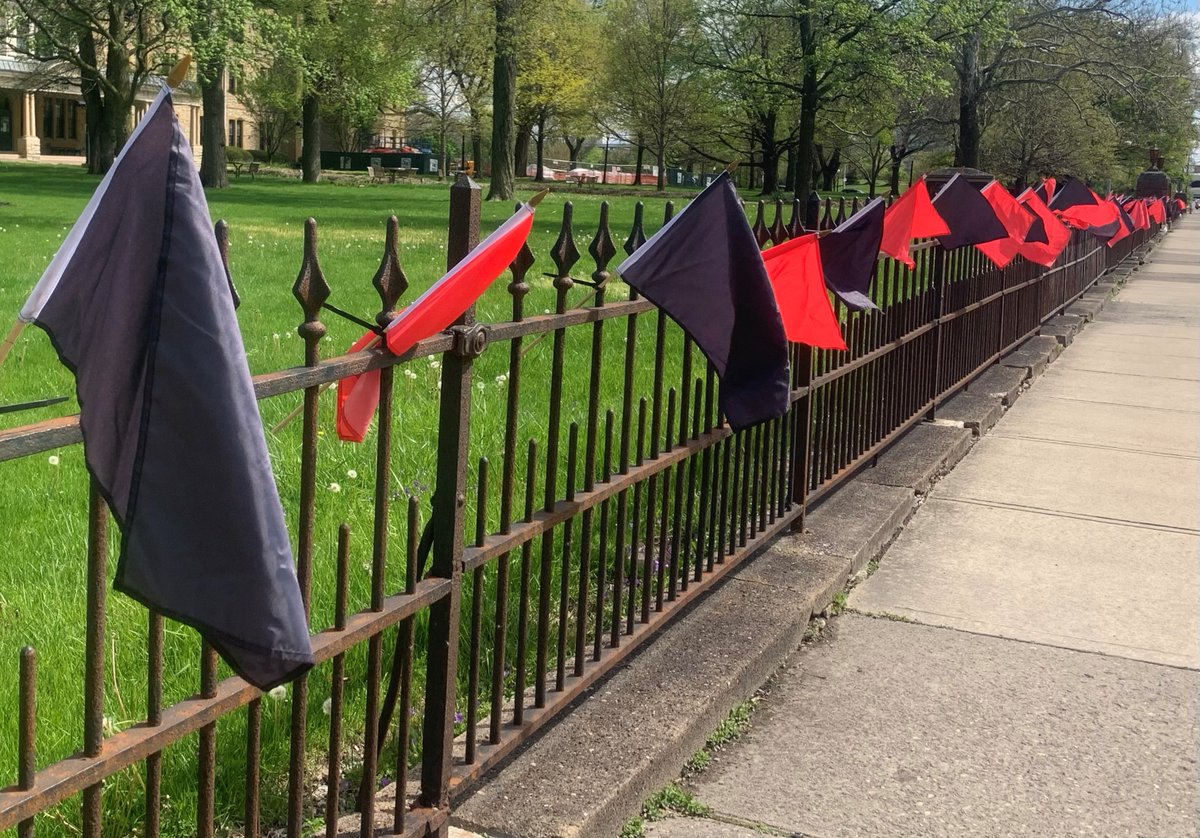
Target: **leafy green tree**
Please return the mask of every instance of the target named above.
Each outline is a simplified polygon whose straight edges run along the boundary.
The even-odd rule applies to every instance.
[[[602,76],[614,124],[612,133],[635,140],[640,150],[645,145],[654,153],[658,169],[657,189],[665,189],[666,152],[671,142],[678,138],[701,97],[700,69],[693,58],[699,46],[699,8],[694,0],[612,0],[605,7],[609,48]]]
[[[175,55],[182,39],[176,6],[169,0],[11,0],[28,20],[36,34],[20,52],[35,59],[64,62],[79,73],[81,91],[86,105],[87,163],[89,172],[96,174],[107,172],[130,131],[133,104],[141,87],[160,66],[161,57]]]
[[[517,84],[517,53],[519,45],[518,30],[521,0],[493,0],[494,24],[494,39],[492,85],[492,112],[491,179],[487,200],[512,201],[515,178],[515,119]]]

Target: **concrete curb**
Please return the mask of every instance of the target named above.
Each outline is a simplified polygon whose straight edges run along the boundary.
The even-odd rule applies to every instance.
[[[850,580],[864,572],[897,537],[934,482],[953,467],[1103,306],[1110,289],[1082,298],[1065,313],[938,409],[938,422],[920,424],[807,514],[803,533],[781,536],[685,611],[655,639],[588,692],[570,711],[491,774],[453,812],[452,823],[494,838],[568,838],[615,835],[649,795],[678,776],[685,763],[734,706],[750,697],[799,647],[811,616],[825,611]]]

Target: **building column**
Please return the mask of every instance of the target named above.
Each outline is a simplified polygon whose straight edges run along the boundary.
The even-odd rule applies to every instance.
[[[19,157],[35,161],[40,159],[41,153],[40,138],[37,133],[36,99],[33,92],[22,92],[21,97],[21,133],[17,140],[17,150]]]

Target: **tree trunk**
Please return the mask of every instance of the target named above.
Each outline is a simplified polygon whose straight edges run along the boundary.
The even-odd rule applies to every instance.
[[[583,145],[587,137],[579,137],[573,141],[573,137],[565,136],[563,138],[568,148],[569,163],[569,167],[573,169],[578,166],[578,158]]]
[[[833,191],[837,174],[840,168],[840,157],[841,153],[840,149],[834,149],[832,153],[828,159],[821,161],[821,167],[822,189],[825,191]]]
[[[893,196],[899,196],[900,192],[900,174],[905,154],[903,149],[893,145],[889,148],[890,162],[890,170],[889,187]]]
[[[544,182],[543,170],[544,160],[544,138],[546,119],[546,115],[543,111],[539,116],[537,128],[538,130],[536,144],[536,170],[534,180],[537,182]]]
[[[797,145],[795,181],[795,196],[805,202],[813,190],[813,174],[815,162],[815,143],[817,108],[817,79],[815,70],[809,69],[805,73],[803,82]]]
[[[955,165],[978,168],[979,150],[981,135],[979,111],[980,106],[979,83],[979,63],[980,37],[977,33],[971,33],[967,38],[963,46],[960,64],[958,68],[959,82],[959,111],[958,140],[955,157]]]
[[[797,157],[796,143],[792,142],[787,144],[786,155],[786,161],[784,183],[784,191],[794,193],[796,185]]]
[[[476,176],[481,172],[483,157],[483,151],[481,131],[476,127],[472,132],[471,141],[472,155]]]
[[[209,64],[200,68],[200,82],[203,113],[201,124],[202,159],[199,175],[203,186],[211,188],[226,188],[228,184],[226,162],[226,103],[224,86],[222,82],[222,68],[220,64]]]
[[[644,147],[639,136],[637,144],[637,150],[635,168],[635,174],[633,184],[640,186],[642,183],[642,170],[644,158]]]
[[[302,180],[306,183],[318,183],[321,178],[320,149],[321,141],[320,108],[319,98],[315,92],[308,92],[303,99],[302,108],[302,150],[301,154]]]
[[[656,153],[656,161],[658,170],[656,190],[664,192],[666,184],[665,163],[665,149],[661,144]]]
[[[516,51],[517,43],[517,7],[519,0],[494,0],[496,29],[493,71],[493,125],[491,149],[491,182],[487,199],[509,201],[513,198],[516,167],[514,117],[517,76]]]
[[[524,175],[528,168],[529,156],[529,144],[532,133],[532,124],[525,123],[517,126],[515,139],[513,160],[514,174]]]

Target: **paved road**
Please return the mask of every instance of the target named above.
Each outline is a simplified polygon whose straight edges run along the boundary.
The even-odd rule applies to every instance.
[[[1200,819],[1197,760],[1200,647],[1197,564],[1200,529],[1197,483],[1200,441],[1200,219],[1192,217],[1178,226],[1133,280],[933,492],[871,578],[857,588],[828,640],[808,648],[780,677],[756,714],[750,732],[695,781],[694,792],[716,812],[713,820],[676,819],[651,825],[650,835],[746,838],[763,833],[810,836],[1196,836]]]

